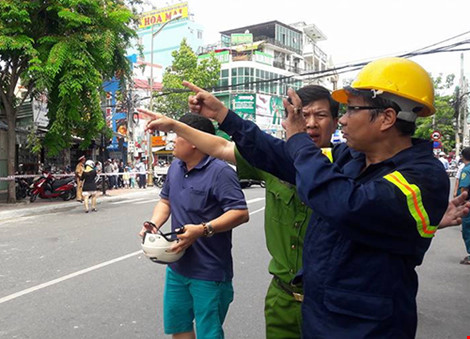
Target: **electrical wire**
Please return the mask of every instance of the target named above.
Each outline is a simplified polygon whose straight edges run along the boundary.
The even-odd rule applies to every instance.
[[[245,82],[237,84],[219,86],[215,86],[211,88],[204,89],[211,92],[222,90],[235,89],[233,88],[251,86],[253,89],[258,86],[271,83],[282,84],[289,84],[289,80],[294,79],[294,81],[311,81],[331,76],[334,76],[359,70],[373,60],[369,59],[365,61],[357,62],[318,71],[304,72],[300,74],[296,74],[287,76],[283,76],[272,79],[267,79]],[[409,58],[424,55],[470,51],[470,47],[460,47],[462,46],[470,44],[470,39],[466,39],[442,46],[436,47],[441,44],[455,39],[461,37],[470,33],[470,31],[468,31],[418,49],[416,50],[397,55],[398,57]],[[191,90],[184,88],[168,88],[163,91],[153,96],[158,97],[177,94],[193,92]]]

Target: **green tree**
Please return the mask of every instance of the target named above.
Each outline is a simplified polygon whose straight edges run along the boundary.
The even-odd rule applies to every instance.
[[[0,0],[0,111],[6,116],[8,124],[8,175],[14,174],[15,162],[15,133],[17,112],[23,101],[31,95],[42,93],[48,93],[49,122],[48,131],[42,144],[54,155],[60,150],[70,146],[72,135],[84,138],[81,147],[87,147],[105,126],[100,105],[100,88],[104,79],[109,79],[117,74],[124,80],[130,71],[130,66],[125,54],[136,32],[130,27],[136,17],[123,0]],[[8,202],[15,202],[14,182],[10,181]],[[26,89],[22,96],[15,95],[15,89],[20,83]],[[137,1],[127,1],[131,7]]]
[[[178,51],[172,51],[173,61],[171,66],[167,67],[163,76],[163,92],[175,92],[168,95],[160,96],[156,96],[154,109],[159,112],[176,119],[188,111],[188,93],[176,93],[181,89],[185,89],[182,85],[183,80],[189,81],[202,88],[208,88],[215,87],[220,77],[220,63],[216,58],[213,53],[207,58],[198,59],[197,55],[193,51],[184,38],[181,43]]]
[[[455,78],[453,74],[447,76],[444,80],[441,73],[437,78],[433,78],[435,90],[435,103],[436,111],[435,115],[417,120],[417,128],[414,136],[429,140],[433,131],[438,130],[442,136],[441,140],[444,151],[449,152],[455,147],[455,133],[456,119],[454,107],[454,94],[443,94],[449,92],[449,89],[453,87]]]

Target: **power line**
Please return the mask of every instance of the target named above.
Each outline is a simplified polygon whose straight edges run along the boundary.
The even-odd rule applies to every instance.
[[[210,87],[205,89],[212,92],[219,90],[231,89],[239,87],[248,87],[244,90],[255,90],[259,85],[274,83],[283,85],[284,84],[289,84],[289,80],[293,79],[301,81],[303,77],[303,81],[315,80],[326,77],[356,71],[360,69],[372,60],[358,62],[347,64],[340,66],[318,71],[307,72],[286,76],[279,77],[272,79],[265,79],[245,82],[237,84]],[[456,48],[465,45],[470,44],[470,39],[466,39],[432,49],[428,49],[437,46],[445,42],[450,41],[470,33],[470,30],[452,37],[424,47],[420,48],[416,50],[398,55],[398,57],[410,58],[422,55],[426,55],[442,53],[447,53],[469,51],[470,47],[466,47]],[[156,97],[192,92],[191,90],[184,88],[167,88],[164,92],[160,92]]]

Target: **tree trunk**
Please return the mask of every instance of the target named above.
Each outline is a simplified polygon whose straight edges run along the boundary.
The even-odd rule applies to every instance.
[[[64,169],[68,166],[70,166],[71,169],[71,159],[70,148],[66,148],[62,150],[62,154],[63,164]]]
[[[8,162],[7,167],[9,176],[15,175],[16,146],[16,110],[11,107],[5,107],[7,119],[8,126],[7,135],[7,160]],[[16,203],[15,181],[13,180],[8,182],[8,192],[7,203]]]

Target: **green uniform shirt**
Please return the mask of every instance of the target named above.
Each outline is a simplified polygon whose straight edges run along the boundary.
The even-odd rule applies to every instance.
[[[303,242],[310,217],[312,212],[300,199],[297,194],[295,186],[285,182],[270,174],[253,167],[235,149],[235,153],[237,164],[237,172],[240,179],[249,179],[264,180],[266,184],[265,225],[265,233],[267,248],[272,258],[269,265],[269,272],[274,275],[278,276],[281,280],[287,283],[291,281],[302,266],[302,256]]]
[[[461,188],[465,188],[470,189],[470,163],[466,165],[465,165],[461,172],[459,180],[458,194],[461,194]]]

